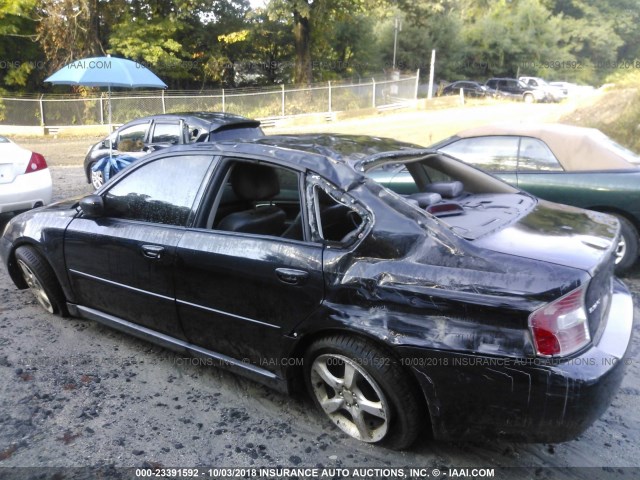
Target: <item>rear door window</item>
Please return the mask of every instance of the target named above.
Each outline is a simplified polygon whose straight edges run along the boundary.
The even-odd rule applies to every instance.
[[[156,123],[154,127],[151,143],[156,143],[179,144],[182,132],[181,127],[179,123]]]
[[[538,139],[527,137],[521,137],[518,164],[518,172],[564,171],[557,159],[545,143]]]

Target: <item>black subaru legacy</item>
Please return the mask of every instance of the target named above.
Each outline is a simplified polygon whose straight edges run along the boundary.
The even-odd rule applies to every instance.
[[[633,303],[627,288],[612,275],[620,225],[613,216],[542,201],[445,154],[388,139],[331,135],[265,137],[252,141],[188,145],[161,150],[136,163],[92,195],[27,212],[10,220],[0,242],[2,258],[17,288],[30,288],[48,313],[90,319],[184,353],[189,353],[286,392],[303,383],[319,408],[334,425],[355,439],[402,449],[430,430],[437,439],[501,436],[520,441],[557,442],[575,438],[605,411],[621,382],[633,324]],[[416,187],[403,197],[366,176],[367,171],[392,163],[404,163]]]

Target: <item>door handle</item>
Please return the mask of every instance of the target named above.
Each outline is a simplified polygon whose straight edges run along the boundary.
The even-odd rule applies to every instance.
[[[162,258],[162,255],[165,249],[161,246],[153,245],[143,245],[142,250],[143,256],[150,259],[158,259]]]
[[[281,282],[291,285],[301,285],[305,283],[309,276],[309,273],[305,271],[295,269],[283,268],[277,268],[275,271],[277,276]]]

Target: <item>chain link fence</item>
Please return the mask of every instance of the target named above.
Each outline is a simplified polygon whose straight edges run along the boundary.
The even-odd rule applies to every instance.
[[[392,77],[363,79],[356,82],[346,81],[315,84],[305,87],[288,86],[195,92],[174,91],[112,92],[110,101],[106,93],[91,97],[76,97],[53,95],[36,97],[0,98],[0,125],[57,127],[108,124],[110,106],[113,124],[122,124],[139,117],[161,113],[204,111],[218,111],[229,112],[259,119],[273,119],[299,115],[348,111],[370,108],[384,109],[407,105],[417,99],[419,72],[414,75],[403,76],[396,74]]]

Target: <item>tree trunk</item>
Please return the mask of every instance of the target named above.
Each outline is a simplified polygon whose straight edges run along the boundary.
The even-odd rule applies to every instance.
[[[302,16],[298,11],[294,11],[294,33],[296,57],[294,75],[294,82],[300,84],[307,84],[312,82],[312,67],[311,63],[310,38],[311,29],[309,18]]]
[[[104,55],[104,50],[102,46],[101,37],[100,21],[99,2],[98,0],[89,0],[88,4],[89,26],[87,34],[88,36],[86,49],[88,54],[95,56]]]

